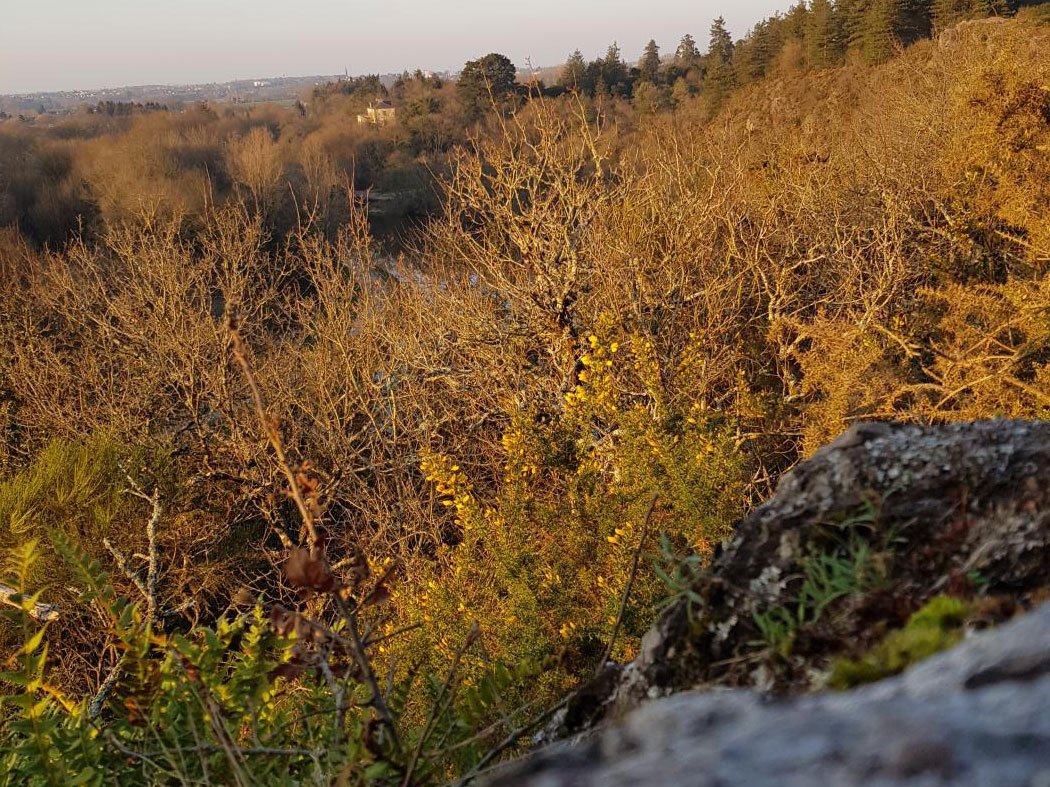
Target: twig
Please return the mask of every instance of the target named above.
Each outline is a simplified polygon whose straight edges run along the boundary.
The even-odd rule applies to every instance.
[[[333,745],[338,745],[343,742],[345,735],[344,727],[347,710],[345,698],[345,688],[340,686],[328,662],[327,654],[321,657],[318,661],[319,666],[328,684],[336,705],[336,722],[333,737]]]
[[[439,692],[432,705],[422,733],[408,763],[402,783],[402,787],[409,787],[415,767],[426,743],[433,731],[433,728],[443,711],[441,707],[446,695],[450,689],[458,671],[460,661],[465,653],[480,635],[480,627],[476,620],[472,625],[464,642],[455,655],[446,678]]]
[[[147,598],[147,620],[151,625],[155,622],[157,607],[157,587],[159,571],[159,565],[156,538],[156,529],[162,514],[159,488],[155,488],[152,497],[153,513],[147,525],[147,535],[149,547],[149,553],[148,568],[146,584]]]
[[[31,617],[40,622],[48,622],[56,619],[60,616],[57,607],[46,603],[36,602],[28,612]],[[21,609],[22,605],[13,600],[13,597],[23,595],[19,590],[0,583],[0,603]]]
[[[337,588],[331,595],[340,613],[346,622],[351,638],[355,659],[362,671],[366,683],[371,694],[370,703],[374,707],[390,733],[394,748],[400,755],[403,751],[396,724],[378,684],[376,677],[360,634],[356,614],[347,604]]]
[[[481,774],[488,765],[497,757],[517,742],[520,737],[546,721],[565,706],[569,701],[570,697],[566,696],[546,710],[530,722],[515,729],[496,746],[492,749],[468,772],[453,784],[457,786],[466,784],[475,777]]]
[[[146,585],[136,571],[135,572],[127,558],[110,542],[108,538],[103,538],[103,546],[111,553],[122,573],[132,582],[142,595],[144,599],[148,599],[148,593]]]
[[[455,751],[471,746],[485,739],[502,726],[511,727],[506,718],[504,717],[477,732],[469,738],[461,740],[447,747],[439,747],[438,753],[443,756]],[[520,714],[532,708],[539,700],[532,700],[515,709],[514,714]]]
[[[150,503],[152,507],[152,513],[146,527],[148,547],[147,560],[148,565],[145,586],[130,569],[128,563],[114,547],[106,541],[104,543],[117,560],[121,569],[144,595],[147,606],[146,618],[149,623],[155,622],[158,607],[157,596],[157,586],[159,574],[159,565],[156,536],[156,530],[163,512],[159,487],[155,487],[152,495],[147,495],[129,473],[125,469],[125,477],[129,484],[128,492]]]
[[[421,621],[400,628],[386,634],[365,638],[364,643],[366,647],[370,647],[380,642],[400,636],[410,631],[420,628],[424,625]]]
[[[106,677],[100,685],[98,690],[89,703],[87,712],[89,720],[97,720],[101,715],[103,706],[109,694],[115,685],[119,677],[125,658],[123,653],[118,660],[110,670]]]
[[[235,318],[231,316],[229,323],[233,354],[241,368],[252,394],[256,413],[266,436],[276,455],[279,466],[286,478],[292,496],[310,536],[312,548],[319,548],[321,541],[314,520],[286,456],[281,438],[276,426],[266,413],[265,400],[247,358],[243,341],[240,336]]]
[[[653,491],[643,522],[642,529],[637,546],[634,552],[632,567],[621,597],[619,609],[615,624],[604,652],[595,672],[596,677],[602,672],[610,657],[623,620],[630,594],[636,577],[640,559],[647,536],[650,520],[655,508],[659,493]]]
[[[226,751],[224,747],[214,744],[201,743],[197,745],[168,748],[161,752],[141,752],[131,749],[121,742],[117,738],[109,729],[103,731],[104,737],[126,757],[146,762],[159,770],[163,770],[153,758],[167,756],[174,752],[185,753],[210,754]],[[292,757],[301,756],[315,758],[325,756],[328,752],[327,748],[309,749],[300,749],[257,746],[239,748],[235,747],[233,751],[238,755],[247,756],[288,756]]]
[[[264,398],[247,358],[246,349],[238,330],[236,318],[231,314],[227,325],[231,335],[233,354],[241,368],[251,390],[256,414],[267,438],[275,453],[279,466],[289,485],[290,491],[302,518],[304,526],[310,537],[311,557],[322,562],[329,574],[331,570],[316,524],[312,510],[307,503],[285,452],[279,431],[273,421],[268,417]],[[360,630],[355,608],[350,607],[342,595],[343,584],[333,575],[334,584],[328,594],[346,623],[351,642],[353,654],[371,694],[369,702],[390,734],[392,743],[399,756],[403,750],[396,723],[377,681]]]
[[[114,557],[121,571],[129,578],[144,597],[147,606],[146,613],[146,621],[151,626],[156,622],[158,605],[157,600],[157,587],[159,571],[159,564],[156,539],[156,529],[163,512],[159,488],[155,488],[152,495],[146,495],[130,475],[124,472],[131,487],[126,491],[152,503],[152,513],[146,528],[148,544],[148,560],[147,578],[145,583],[131,567],[124,555],[105,538],[102,542]],[[122,654],[107,675],[90,701],[88,707],[88,718],[92,720],[99,718],[106,700],[119,678],[126,656]]]

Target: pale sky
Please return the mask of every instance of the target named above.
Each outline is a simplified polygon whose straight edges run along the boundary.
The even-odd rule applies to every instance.
[[[341,73],[346,67],[351,74],[396,72],[406,69],[457,70],[467,60],[492,51],[503,52],[522,68],[528,57],[537,68],[559,63],[576,47],[588,58],[599,56],[613,39],[619,42],[626,59],[635,60],[648,39],[655,38],[665,53],[673,50],[683,33],[690,32],[704,51],[711,19],[722,14],[735,38],[742,36],[754,22],[788,6],[788,0],[521,0],[445,0],[439,3],[416,0],[161,0],[0,0],[0,94],[152,84],[222,82],[234,79]]]

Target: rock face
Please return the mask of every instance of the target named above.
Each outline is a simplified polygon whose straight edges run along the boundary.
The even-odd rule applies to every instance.
[[[935,426],[860,423],[782,478],[775,495],[738,525],[734,536],[696,577],[690,596],[669,607],[643,639],[638,657],[628,665],[612,665],[575,695],[542,738],[583,740],[576,748],[562,743],[508,770],[499,783],[536,785],[937,784],[1050,784],[1050,606],[1005,624],[1050,595],[1050,423],[996,420]],[[945,595],[967,600],[970,632],[1004,623],[901,675],[842,694],[811,694],[823,687],[836,661],[861,658],[934,597]]]
[[[1050,785],[1050,608],[1050,603],[997,629],[980,633],[952,650],[921,663],[904,674],[859,690],[771,702],[748,690],[690,692],[651,702],[574,746],[562,743],[507,769],[493,782],[510,787],[618,787],[627,785],[789,787],[807,785],[885,785],[1035,787]]]
[[[988,623],[996,623],[1039,599],[1050,584],[1050,423],[998,420],[931,426],[878,423],[858,424],[782,478],[774,496],[739,524],[734,535],[695,582],[702,604],[677,603],[667,610],[644,637],[638,658],[626,666],[614,665],[573,699],[550,737],[561,738],[590,728],[605,718],[618,716],[645,700],[701,686],[751,687],[783,694],[818,688],[833,658],[863,653],[932,597],[940,593],[986,598]],[[804,609],[814,583],[806,581],[821,558],[855,563],[863,553],[868,557],[854,588],[830,600],[809,598],[812,609]],[[759,624],[762,619],[783,620],[785,612],[793,621],[779,655],[759,644],[768,634]]]

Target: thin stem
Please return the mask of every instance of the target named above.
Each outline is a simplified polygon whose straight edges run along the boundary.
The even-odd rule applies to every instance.
[[[632,567],[621,597],[619,609],[615,624],[604,652],[595,672],[596,676],[602,672],[611,655],[613,648],[621,627],[630,595],[637,573],[643,548],[647,537],[650,521],[660,493],[654,492],[651,497],[643,522],[642,530],[633,557]]]

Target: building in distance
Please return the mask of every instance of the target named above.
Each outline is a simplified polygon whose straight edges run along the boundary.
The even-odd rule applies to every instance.
[[[365,114],[359,114],[357,118],[358,124],[369,124],[377,126],[384,126],[394,121],[396,117],[396,109],[390,100],[383,99],[371,102]]]

